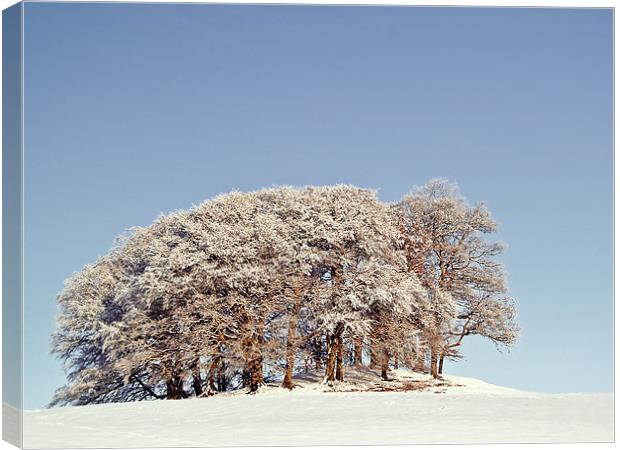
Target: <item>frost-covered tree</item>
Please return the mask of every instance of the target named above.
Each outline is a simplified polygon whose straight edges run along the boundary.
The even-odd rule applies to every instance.
[[[325,344],[326,361],[325,368],[325,383],[344,379],[343,360],[346,340],[367,334],[371,326],[370,312],[374,304],[389,300],[382,280],[398,261],[398,234],[390,221],[389,210],[380,203],[373,192],[347,186],[325,187],[308,190],[307,200],[312,218],[309,245],[313,248],[317,257],[313,271],[321,276],[317,294],[312,299],[315,327]]]
[[[68,384],[58,390],[52,404],[81,404],[212,395],[222,391],[242,388],[254,394],[268,378],[279,377],[284,388],[292,389],[295,372],[312,367],[324,371],[323,381],[328,384],[344,380],[346,364],[361,365],[366,350],[387,380],[391,360],[419,368],[424,348],[430,348],[435,372],[438,358],[454,357],[464,336],[476,333],[508,346],[515,340],[514,307],[505,296],[502,268],[491,260],[499,247],[484,242],[479,236],[495,227],[483,210],[471,212],[460,196],[436,194],[438,187],[430,186],[405,198],[402,203],[394,207],[380,202],[373,191],[345,185],[301,188],[282,187],[251,192],[230,192],[188,209],[161,216],[149,226],[134,228],[120,238],[110,253],[71,277],[58,297],[60,313],[52,341],[54,353],[64,362]],[[438,226],[450,232],[450,236],[435,233]]]
[[[121,371],[117,369],[114,354],[109,346],[110,340],[115,335],[114,331],[116,324],[124,322],[126,312],[119,299],[122,282],[125,276],[119,262],[119,253],[115,250],[92,265],[88,266],[65,282],[65,288],[58,297],[60,311],[55,332],[52,337],[53,352],[63,360],[68,382],[66,386],[58,390],[52,401],[52,405],[101,403],[117,401],[138,400],[159,396],[151,391],[148,385],[144,384],[145,373],[139,371],[126,379]]]
[[[189,369],[199,376],[198,362],[207,359],[210,363],[208,379],[210,390],[213,386],[211,378],[225,358],[240,376],[242,384],[253,392],[263,383],[263,351],[266,345],[265,332],[270,315],[282,308],[283,287],[281,274],[285,267],[289,251],[288,241],[283,224],[250,193],[231,193],[200,205],[188,212],[181,212],[161,218],[152,228],[159,229],[160,252],[152,258],[146,272],[137,278],[138,294],[145,307],[151,308],[157,304],[156,324],[162,323],[164,332],[178,330],[179,335],[172,338],[148,338],[144,344],[154,345],[154,354],[143,354],[146,359],[161,365],[167,357],[182,358],[165,364],[161,367],[179,386]],[[167,343],[160,347],[166,340],[176,349],[168,351]],[[168,366],[181,373],[169,372]]]
[[[417,275],[427,289],[434,305],[434,325],[428,337],[428,343],[431,356],[430,369],[433,376],[440,374],[445,356],[456,356],[455,350],[461,343],[464,336],[477,333],[499,344],[509,346],[515,342],[518,332],[514,319],[515,314],[514,303],[503,295],[507,292],[504,267],[494,259],[505,247],[500,243],[486,241],[485,236],[497,230],[497,224],[483,204],[469,205],[459,192],[456,185],[442,179],[435,179],[406,195],[396,207],[400,230],[405,240],[406,253],[411,271]]]

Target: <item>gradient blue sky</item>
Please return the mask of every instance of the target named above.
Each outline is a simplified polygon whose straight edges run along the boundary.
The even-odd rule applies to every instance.
[[[611,391],[613,387],[612,159],[612,9],[533,9],[83,4],[25,4],[25,408],[43,407],[65,380],[59,363],[48,352],[56,311],[55,297],[67,277],[109,250],[115,236],[132,226],[149,224],[159,213],[186,207],[231,189],[252,190],[262,186],[347,183],[378,189],[381,200],[396,201],[413,186],[439,176],[457,181],[470,201],[485,201],[502,225],[498,238],[510,244],[504,257],[512,295],[518,299],[523,337],[510,354],[498,354],[492,344],[472,337],[464,346],[465,361],[446,364],[446,371],[521,389],[549,392]]]

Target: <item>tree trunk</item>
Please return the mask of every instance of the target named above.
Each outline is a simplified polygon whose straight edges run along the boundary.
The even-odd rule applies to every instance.
[[[399,360],[398,353],[396,350],[394,353],[394,369],[397,370],[399,369]]]
[[[381,335],[380,330],[378,325],[376,325],[371,328],[369,343],[370,363],[369,367],[372,369],[380,368],[382,364],[383,360],[383,340],[381,339]]]
[[[200,358],[198,358],[193,362],[192,377],[192,388],[196,397],[202,396],[203,391],[203,385],[201,375],[201,369]]]
[[[388,377],[387,373],[389,368],[389,353],[387,349],[384,349],[382,357],[381,366],[381,376],[384,381],[388,381]]]
[[[439,360],[438,369],[438,373],[440,376],[443,372],[444,355],[443,352],[440,356]]]
[[[249,393],[255,393],[263,383],[263,360],[261,346],[262,348],[262,335],[256,340],[250,340],[249,348],[247,349],[246,358],[246,366],[244,372],[244,385],[249,388]]]
[[[372,370],[373,369],[380,365],[379,357],[378,352],[376,346],[377,345],[373,343],[371,338],[370,347],[370,362],[369,366]]]
[[[294,302],[292,308],[291,315],[289,319],[288,330],[286,354],[286,367],[285,374],[282,386],[288,389],[293,389],[294,386],[293,381],[294,366],[297,349],[297,326],[299,314],[301,307],[302,295],[302,291],[301,287],[296,286],[294,292]]]
[[[211,357],[211,361],[207,375],[207,395],[211,396],[215,394],[215,392],[221,392],[227,389],[222,387],[226,362],[222,356],[224,353],[224,349],[223,344],[225,339],[222,331],[220,330],[218,334],[218,341],[217,347],[218,353],[212,354]],[[216,385],[216,378],[217,380],[217,388]]]
[[[343,375],[342,370],[342,332],[343,334],[345,324],[341,322],[336,325],[335,329],[327,339],[327,364],[324,382],[326,381],[330,386],[336,378],[342,379]],[[343,276],[342,267],[331,267],[331,273],[335,287],[334,292],[339,291]],[[339,368],[335,368],[337,364]]]
[[[336,380],[340,381],[344,381],[343,360],[343,346],[342,337],[340,334],[336,339],[336,371],[335,376]]]
[[[316,337],[312,339],[312,356],[315,364],[315,368],[317,371],[322,369],[323,365],[322,356],[322,346],[323,346],[321,338],[316,338]]]
[[[217,376],[217,388],[219,392],[225,392],[227,389],[229,381],[225,373],[226,369],[226,361],[221,357],[218,365]]]
[[[262,356],[253,359],[249,362],[248,366],[248,370],[250,375],[249,382],[249,393],[253,393],[257,392],[259,388],[263,383],[262,357]]]
[[[323,382],[331,385],[336,377],[336,360],[340,360],[340,374],[342,377],[342,335],[345,325],[344,323],[339,323],[333,333],[327,336],[327,361],[325,374]]]
[[[251,377],[249,369],[248,370],[247,366],[243,368],[241,375],[242,383],[242,387],[245,388],[249,387],[250,379]]]
[[[179,376],[175,376],[168,380],[166,384],[167,389],[166,398],[172,400],[182,399],[184,396],[183,387],[183,383]]]
[[[192,385],[194,392],[196,396],[197,397],[201,396],[203,392],[202,381],[200,375],[194,375]]]
[[[254,394],[263,383],[263,359],[262,352],[264,341],[264,322],[260,318],[256,324],[256,321],[245,314],[242,317],[242,329],[246,334],[242,341],[242,352],[245,363],[242,379],[243,386],[249,388],[249,393]]]
[[[417,350],[414,356],[415,360],[413,369],[417,372],[422,373],[426,372],[425,371],[425,352],[421,350]]]
[[[217,390],[215,383],[215,375],[219,365],[221,357],[219,356],[212,356],[211,361],[207,375],[207,395],[213,395]]]
[[[431,374],[433,378],[438,378],[437,367],[437,353],[435,349],[431,348],[430,369],[430,374]]]
[[[335,369],[337,352],[335,346],[335,339],[333,336],[329,336],[327,340],[328,351],[326,368],[325,373],[325,382],[331,385],[335,380]]]
[[[362,361],[363,343],[362,339],[356,339],[354,345],[354,357],[353,364],[356,366],[362,366]]]

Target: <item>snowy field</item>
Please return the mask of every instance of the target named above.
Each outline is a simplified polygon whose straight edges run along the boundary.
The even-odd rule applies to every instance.
[[[259,394],[249,395],[239,392],[209,398],[71,407],[24,412],[24,447],[29,448],[112,447],[152,447],[284,445],[460,443],[613,442],[613,394],[571,394],[557,395],[530,393],[492,385],[470,378],[446,376],[444,381],[434,382],[426,376],[406,371],[391,372],[394,382],[380,382],[378,376],[368,370],[346,374],[350,382],[340,384],[333,393],[311,376],[297,380],[299,386],[292,392],[268,385]],[[402,392],[397,390],[404,386],[417,389]],[[360,391],[374,388],[375,392]]]

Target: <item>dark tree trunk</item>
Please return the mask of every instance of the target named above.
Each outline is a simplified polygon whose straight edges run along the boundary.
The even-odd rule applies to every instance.
[[[213,374],[209,373],[209,375],[207,381],[207,393],[208,395],[212,395],[218,390],[215,384],[215,378]]]
[[[334,332],[327,336],[327,361],[324,380],[327,383],[331,385],[336,378],[336,370],[337,360],[340,360],[340,374],[342,377],[342,334],[344,330],[344,323],[339,323]]]
[[[336,363],[337,351],[335,343],[335,336],[328,336],[327,341],[327,349],[328,353],[325,373],[325,380],[329,385],[335,381],[335,369]]]
[[[263,383],[263,359],[260,347],[261,343],[259,338],[259,342],[252,343],[246,354],[246,366],[243,373],[243,386],[249,388],[249,393],[255,393]]]
[[[438,366],[438,373],[440,376],[443,372],[444,356],[443,352],[440,356]]]
[[[341,379],[343,378],[342,366],[342,358],[343,354],[342,343],[342,335],[344,331],[345,324],[341,322],[337,324],[333,333],[327,337],[327,360],[326,371],[324,379],[330,386],[336,378]],[[343,275],[342,271],[342,267],[332,267],[331,272],[335,288],[334,292],[338,291],[342,282]]]
[[[215,378],[216,372],[220,363],[221,357],[219,356],[212,357],[208,372],[207,373],[207,391],[208,395],[211,395],[218,390],[215,384]]]
[[[263,359],[262,352],[264,341],[264,324],[261,319],[257,322],[252,318],[245,314],[242,317],[242,331],[246,334],[242,341],[242,352],[245,365],[242,375],[242,382],[243,386],[248,388],[251,394],[255,393],[263,383]]]
[[[327,365],[325,369],[325,381],[331,384],[336,378],[340,381],[344,380],[344,372],[342,368],[342,355],[343,351],[342,346],[342,334],[344,331],[344,323],[339,323],[333,333],[327,337]],[[338,374],[336,367],[338,364]]]
[[[228,385],[229,381],[228,377],[226,375],[226,363],[224,359],[220,358],[217,370],[217,387],[219,392],[223,392],[227,390]]]
[[[301,287],[296,287],[294,293],[294,302],[289,320],[286,353],[286,369],[282,387],[289,389],[293,389],[294,385],[293,380],[295,357],[297,350],[297,324],[302,301],[302,292]]]
[[[211,362],[207,374],[207,395],[211,396],[215,394],[215,392],[221,392],[226,390],[225,383],[225,372],[226,362],[222,355],[224,354],[224,340],[225,340],[223,332],[220,330],[218,334],[218,342],[217,347],[218,353],[213,354],[211,357]],[[217,386],[215,385],[217,380]]]
[[[245,367],[242,372],[241,376],[242,380],[242,387],[245,388],[249,387],[250,382],[251,374],[248,368],[246,367]]]
[[[253,393],[257,392],[259,388],[263,383],[262,357],[262,356],[254,359],[249,362],[248,366],[248,370],[250,375],[249,382],[249,393]]]
[[[226,376],[223,370],[222,370],[218,373],[217,382],[217,387],[219,392],[224,392],[226,391],[228,387],[229,381],[228,377]]]
[[[193,381],[192,384],[196,397],[201,396],[203,392],[202,381],[202,380],[199,375],[193,377]]]
[[[342,346],[342,334],[344,331],[344,323],[339,323],[333,333],[327,336],[327,364],[325,368],[325,375],[324,382],[331,384],[335,379],[342,380],[344,379],[344,373],[342,369],[342,355],[343,351]],[[336,373],[336,365],[339,365],[339,374]]]
[[[335,376],[336,380],[340,381],[344,381],[343,358],[343,344],[342,337],[340,334],[336,339],[336,371]]]
[[[167,389],[166,398],[172,400],[182,399],[184,397],[183,384],[182,380],[178,376],[174,376],[174,377],[168,380],[166,384]]]
[[[195,396],[198,397],[202,395],[203,391],[203,382],[201,376],[201,369],[200,358],[197,358],[193,364],[192,387]]]

